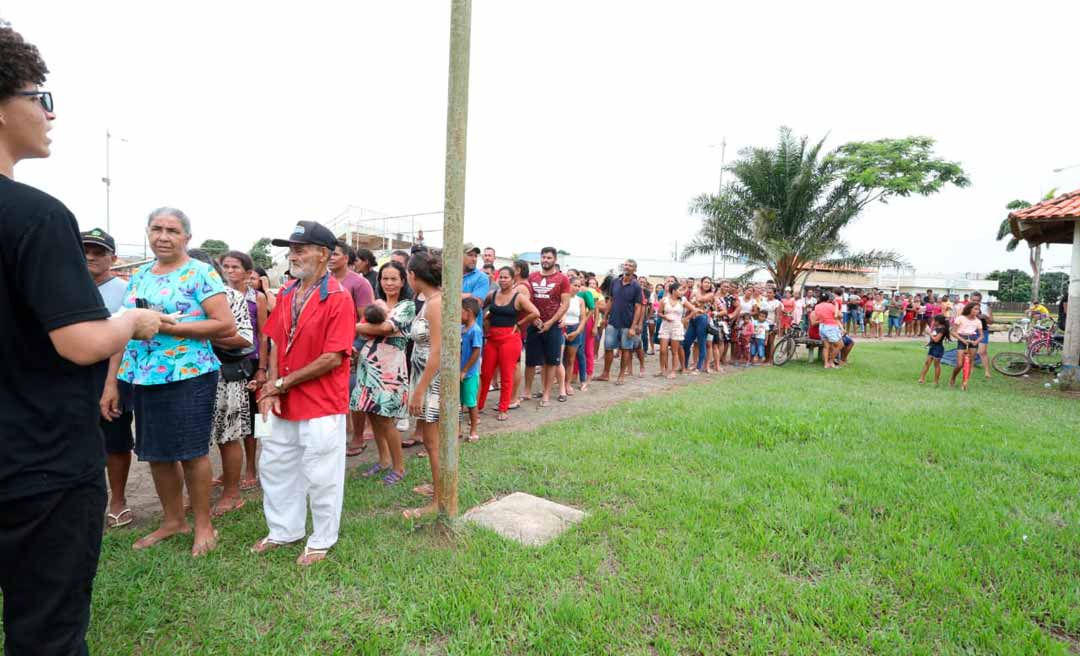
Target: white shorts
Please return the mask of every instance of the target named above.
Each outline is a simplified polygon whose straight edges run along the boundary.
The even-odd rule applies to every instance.
[[[662,321],[659,332],[659,338],[677,341],[682,341],[685,336],[685,330],[681,322],[676,322]]]

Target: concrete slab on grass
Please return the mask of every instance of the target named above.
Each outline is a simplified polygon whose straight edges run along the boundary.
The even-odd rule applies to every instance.
[[[580,522],[587,515],[582,511],[522,492],[516,492],[497,500],[471,509],[465,513],[464,520],[490,529],[502,536],[528,546],[541,546],[558,536],[573,524]]]

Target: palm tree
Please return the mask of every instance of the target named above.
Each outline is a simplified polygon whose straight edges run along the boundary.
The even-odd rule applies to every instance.
[[[835,162],[822,154],[823,141],[810,145],[805,137],[796,140],[788,129],[782,129],[775,149],[756,148],[746,152],[727,168],[736,178],[717,195],[703,193],[692,201],[691,212],[704,218],[699,234],[684,247],[683,256],[716,253],[743,258],[751,267],[743,277],[747,278],[762,270],[768,271],[780,290],[792,285],[816,267],[855,268],[901,264],[900,255],[887,249],[853,253],[838,235],[862,210],[845,185],[836,183]]]
[[[848,143],[829,153],[823,153],[824,139],[811,145],[806,137],[796,138],[788,128],[781,128],[776,147],[744,149],[737,160],[725,168],[735,178],[716,194],[703,194],[692,200],[690,211],[704,218],[699,234],[684,248],[683,257],[713,253],[742,258],[751,266],[743,279],[765,269],[780,289],[793,286],[816,268],[858,268],[903,265],[902,257],[893,250],[852,251],[839,234],[870,204],[896,196],[931,195],[949,183],[964,187],[969,183],[959,164],[932,157],[933,140],[925,137]]]
[[[1042,262],[1041,255],[1041,243],[1029,247],[1029,265],[1032,270],[1031,300],[1033,303],[1039,301],[1040,279]],[[1018,247],[1020,240],[1012,235],[1009,219],[1007,215],[999,226],[996,239],[1000,241],[1009,236],[1006,246],[1006,252],[1013,252]],[[1032,203],[1020,199],[1016,199],[1007,204],[1006,208],[1010,212],[1031,207]],[[1042,201],[1054,199],[1057,189],[1053,188],[1043,196]]]

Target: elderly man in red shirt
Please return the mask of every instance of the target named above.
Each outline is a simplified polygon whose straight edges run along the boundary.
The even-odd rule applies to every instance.
[[[289,247],[290,274],[296,279],[278,295],[278,301],[267,321],[266,333],[272,341],[268,381],[259,394],[259,409],[265,418],[272,410],[271,436],[262,439],[259,470],[269,534],[251,549],[258,554],[305,538],[307,506],[310,501],[313,531],[296,563],[305,566],[324,559],[338,537],[344,492],[346,419],[348,415],[349,356],[355,334],[356,317],[352,297],[326,267],[337,242],[332,232],[316,222],[300,221],[288,239],[272,240],[272,245]]]

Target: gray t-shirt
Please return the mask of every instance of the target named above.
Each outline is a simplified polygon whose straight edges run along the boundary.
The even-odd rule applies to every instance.
[[[118,277],[114,277],[97,287],[104,302],[105,307],[112,313],[117,312],[121,307],[127,287],[127,282]]]

